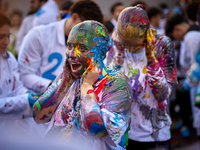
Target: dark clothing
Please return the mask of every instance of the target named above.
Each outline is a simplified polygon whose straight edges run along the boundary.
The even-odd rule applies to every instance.
[[[160,149],[164,150],[168,150],[171,149],[171,144],[170,140],[158,142],[140,142],[129,139],[128,144],[129,145],[125,148],[128,150],[138,149],[143,150],[162,150]]]
[[[199,26],[195,24],[196,25],[191,25],[188,31],[188,32],[191,31],[200,31],[200,30]]]

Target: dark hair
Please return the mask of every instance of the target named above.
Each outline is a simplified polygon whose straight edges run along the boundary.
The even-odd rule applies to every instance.
[[[163,3],[161,3],[160,2],[159,7],[163,9],[168,8],[167,4]]]
[[[40,2],[44,2],[42,1],[46,2],[49,0],[39,0]]]
[[[124,4],[122,2],[118,2],[116,4],[115,2],[112,6],[111,5],[110,12],[113,14],[117,6],[120,6]]]
[[[140,4],[144,5],[147,10],[147,4],[145,2],[139,1],[135,1],[131,3],[131,6],[135,6],[139,4]]]
[[[69,0],[70,1],[63,2],[60,6],[60,10],[69,10],[71,6],[72,6],[74,2],[73,2]]]
[[[93,20],[97,21],[101,23],[103,23],[103,16],[100,8],[97,3],[92,0],[81,0],[77,1],[72,5],[70,9],[71,11],[71,16],[74,13],[76,13],[81,17],[86,20]]]
[[[161,11],[157,8],[156,7],[153,7],[149,8],[147,13],[150,21],[153,16],[157,16],[158,14],[162,15]]]
[[[0,11],[0,27],[4,26],[2,25],[7,25],[11,26],[12,25],[10,20],[4,13]]]
[[[199,5],[199,3],[192,3],[188,5],[186,9],[186,13],[189,19],[193,21],[197,21],[197,13]]]
[[[108,33],[112,33],[114,29],[114,25],[109,21],[107,21],[105,22],[105,26],[108,30]]]
[[[166,22],[165,31],[166,35],[172,38],[173,38],[172,35],[171,35],[174,29],[174,25],[175,27],[177,25],[185,22],[185,20],[183,16],[179,14],[177,14],[173,16]]]

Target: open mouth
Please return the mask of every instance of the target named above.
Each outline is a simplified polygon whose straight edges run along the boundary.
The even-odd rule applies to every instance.
[[[75,72],[81,69],[82,67],[83,66],[79,63],[72,63],[70,64],[72,72]]]

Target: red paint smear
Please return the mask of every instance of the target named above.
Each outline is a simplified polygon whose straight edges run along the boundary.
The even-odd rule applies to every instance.
[[[95,93],[97,100],[97,102],[99,102],[99,98],[98,95],[104,87],[107,82],[108,82],[108,78],[105,78],[105,79],[101,81],[97,87],[94,87]]]
[[[95,90],[91,89],[87,91],[87,94],[93,93],[94,91]]]
[[[98,34],[98,27],[97,25],[96,31]]]
[[[86,125],[89,131],[90,129],[90,127],[91,123],[102,124],[103,126],[103,122],[102,118],[99,113],[95,111],[91,111],[86,118]]]
[[[15,89],[15,85],[16,79],[14,76],[14,81],[12,91]]]
[[[172,77],[175,79],[176,79],[177,73],[176,75],[177,69],[178,68],[173,68],[173,73]]]
[[[162,110],[164,108],[166,111],[166,107],[164,102],[158,102],[159,109]]]
[[[29,63],[29,60],[27,55],[26,54],[25,61]]]

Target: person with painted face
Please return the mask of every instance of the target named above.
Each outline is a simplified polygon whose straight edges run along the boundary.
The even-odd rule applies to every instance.
[[[60,21],[46,25],[42,25],[31,30],[24,39],[21,48],[18,59],[20,72],[21,74],[23,83],[29,88],[35,91],[44,92],[51,83],[56,77],[62,69],[66,56],[65,49],[66,51],[66,43],[70,30],[77,24],[85,20],[94,20],[98,21],[102,23],[103,21],[103,16],[101,11],[98,5],[93,1],[78,0],[74,3],[70,9],[70,16],[68,19],[64,19]]]
[[[112,37],[114,45],[112,50],[108,52],[105,64],[115,70],[119,70],[125,74],[131,81],[131,85],[133,94],[133,98],[130,129],[128,133],[129,135],[129,140],[127,149],[131,149],[133,146],[142,149],[154,149],[159,148],[169,149],[170,145],[170,137],[171,139],[170,130],[171,120],[168,109],[168,99],[171,93],[172,88],[172,84],[177,83],[176,76],[176,70],[173,45],[168,37],[163,35],[157,36],[156,34],[156,30],[150,28],[148,17],[143,5],[137,5],[137,6],[125,8],[119,15],[117,27]]]
[[[125,149],[126,138],[125,134],[128,128],[130,119],[130,108],[132,100],[131,89],[128,83],[128,78],[119,72],[114,72],[105,67],[103,60],[106,56],[106,53],[112,46],[107,29],[101,23],[94,21],[85,21],[73,27],[69,34],[67,45],[67,58],[62,71],[45,93],[39,99],[34,105],[33,109],[34,111],[34,118],[37,123],[42,123],[50,121],[49,130],[47,136],[64,138],[63,140],[69,141],[75,138],[77,140],[83,140],[84,145],[90,145],[90,149]]]
[[[0,124],[1,128],[0,129],[2,139],[4,137],[4,133],[7,134],[10,132],[15,131],[21,129],[23,129],[19,131],[25,131],[26,133],[31,132],[33,133],[31,129],[35,127],[34,132],[36,133],[38,128],[40,133],[45,132],[43,126],[38,126],[34,121],[31,116],[32,116],[32,108],[31,108],[40,95],[29,91],[28,93],[28,90],[23,84],[20,79],[20,74],[18,68],[18,64],[14,56],[8,51],[6,49],[10,41],[9,37],[11,33],[10,31],[11,27],[11,22],[8,17],[1,12],[0,13],[0,19],[1,17],[0,24]],[[22,125],[24,125],[28,128],[21,128]]]

